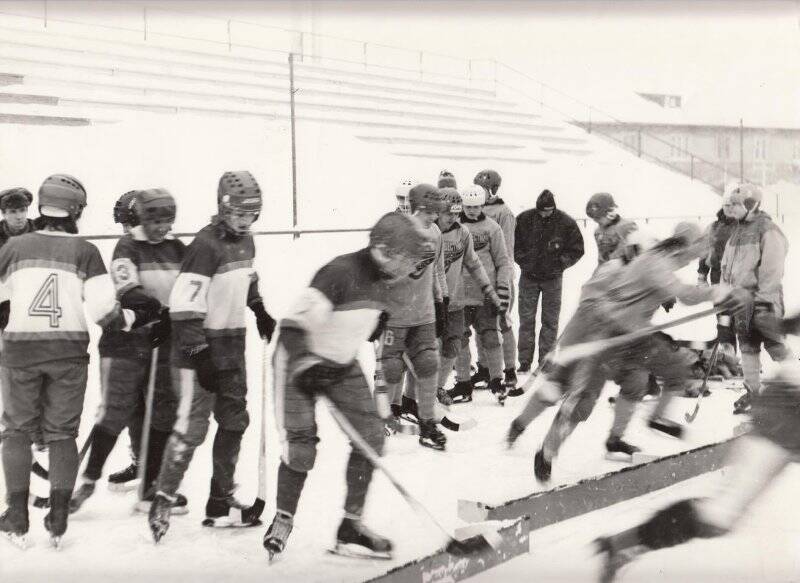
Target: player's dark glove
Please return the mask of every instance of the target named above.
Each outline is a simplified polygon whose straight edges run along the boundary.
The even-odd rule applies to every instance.
[[[298,388],[308,393],[314,394],[326,391],[335,385],[343,381],[351,367],[350,366],[336,367],[327,365],[323,363],[317,363],[299,373],[295,378],[295,382]]]
[[[266,310],[263,304],[263,301],[257,301],[250,305],[250,307],[256,318],[257,329],[261,338],[270,342],[273,336],[274,331],[276,327],[276,322],[269,314]]]
[[[135,287],[124,293],[120,298],[120,304],[122,308],[132,310],[135,316],[135,320],[130,328],[134,329],[159,320],[162,308],[161,303],[156,299],[142,291],[141,287]]]
[[[672,299],[668,300],[661,304],[661,305],[664,310],[664,311],[668,313],[674,307],[676,303],[676,299],[674,298],[670,298]]]
[[[150,333],[150,343],[152,348],[155,348],[161,345],[169,336],[171,332],[171,319],[168,307],[163,307],[160,313],[159,319],[152,327]]]
[[[435,332],[437,338],[441,338],[446,332],[448,325],[448,315],[449,297],[445,296],[441,302],[434,302],[435,314]]]
[[[379,316],[378,321],[376,327],[368,339],[368,341],[373,342],[379,340],[386,328],[389,317],[389,313],[383,310]]]
[[[7,300],[0,303],[0,331],[5,330],[8,324],[10,313],[10,300]]]
[[[210,348],[206,345],[200,345],[200,346],[188,349],[186,352],[196,373],[198,382],[202,388],[209,392],[214,393],[219,392],[219,377],[218,372],[212,361]]]

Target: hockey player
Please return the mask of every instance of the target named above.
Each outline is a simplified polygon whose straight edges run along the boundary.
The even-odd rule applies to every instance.
[[[397,187],[395,193],[397,204],[396,212],[403,214],[410,214],[411,210],[409,200],[409,192],[417,183],[416,181],[410,178],[404,178]]]
[[[460,224],[459,217],[462,210],[462,197],[455,188],[444,188],[440,190],[449,208],[440,214],[437,224],[442,232],[444,261],[450,300],[448,308],[447,328],[441,340],[441,359],[439,369],[438,393],[447,395],[439,400],[447,404],[452,401],[449,395],[444,392],[443,388],[452,370],[462,345],[465,331],[464,306],[465,298],[464,272],[467,271],[480,288],[486,302],[493,306],[498,313],[505,314],[508,306],[503,304],[494,289],[479,258],[474,249],[473,239],[469,230]],[[471,384],[469,379],[461,377],[452,393],[466,395],[462,400],[471,400]]]
[[[470,275],[464,274],[465,289],[464,312],[466,330],[456,362],[458,384],[447,393],[455,401],[469,401],[472,397],[472,383],[464,384],[469,378],[471,354],[469,344],[469,327],[476,330],[477,344],[482,347],[489,376],[488,387],[502,405],[509,390],[502,380],[503,368],[503,359],[500,341],[500,319],[504,323],[510,295],[509,291],[512,274],[511,261],[507,254],[502,230],[498,224],[483,213],[486,196],[486,190],[475,183],[461,192],[463,210],[460,219],[461,224],[470,232],[475,250],[491,283],[494,287],[501,303],[501,309],[486,301],[485,286]]]
[[[77,237],[77,222],[86,204],[86,191],[78,179],[57,173],[45,179],[38,192],[40,217],[35,220],[41,230],[11,239],[0,251],[0,297],[11,299],[10,321],[3,335],[2,368],[3,433],[2,454],[9,506],[0,519],[0,531],[13,538],[23,538],[29,529],[27,508],[31,461],[31,443],[40,436],[49,448],[50,510],[43,522],[57,546],[67,528],[68,508],[78,469],[77,433],[82,410],[87,378],[89,336],[84,316],[84,308],[93,320],[105,328],[130,329],[157,320],[161,305],[155,300],[135,301],[128,310],[121,307],[98,250],[93,244]]]
[[[430,250],[419,262],[415,271],[392,287],[387,300],[389,305],[387,328],[381,339],[379,358],[392,404],[396,406],[401,404],[403,376],[405,364],[402,356],[406,355],[414,369],[420,429],[419,443],[423,446],[443,451],[447,438],[437,428],[434,413],[438,377],[439,357],[437,339],[446,327],[447,291],[442,253],[442,242],[441,233],[434,222],[446,207],[443,198],[432,185],[422,183],[413,187],[409,194],[412,215],[428,238]]]
[[[139,400],[131,414],[127,426],[130,442],[131,463],[125,468],[108,476],[108,488],[113,491],[126,491],[136,487],[138,475],[137,457],[140,452],[142,427],[145,403],[143,397]],[[115,224],[120,224],[123,230],[123,234],[127,234],[133,228],[139,224],[135,209],[135,191],[128,191],[120,196],[113,207],[113,218]],[[101,360],[101,372],[103,368],[103,358],[110,357],[113,350],[107,351],[102,335],[98,347]]]
[[[715,496],[708,498],[691,498],[675,502],[637,526],[610,536],[602,537],[596,541],[598,551],[602,554],[603,564],[599,579],[603,583],[613,582],[619,570],[636,557],[649,552],[682,544],[696,538],[709,538],[723,535],[731,530],[759,497],[790,462],[796,461],[800,448],[800,363],[795,359],[779,361],[777,373],[765,385],[763,392],[753,396],[752,415],[754,431],[736,440],[729,454],[724,483]],[[783,322],[784,332],[800,335],[798,316]]]
[[[156,486],[156,494],[150,509],[149,520],[154,539],[158,542],[168,529],[171,510],[177,500],[177,491],[194,453],[205,438],[212,411],[218,424],[212,451],[213,468],[204,526],[221,526],[246,527],[260,524],[258,513],[234,498],[234,474],[243,434],[249,423],[246,406],[245,333],[245,308],[249,307],[254,313],[260,336],[269,342],[276,324],[267,312],[258,291],[258,277],[253,265],[256,251],[250,229],[262,209],[262,193],[254,177],[247,171],[225,172],[219,182],[217,199],[219,213],[197,235],[188,247],[169,299],[173,331],[173,379],[180,395],[178,417],[168,440]]]
[[[82,483],[73,495],[70,505],[71,512],[76,512],[94,491],[106,461],[124,427],[131,425],[138,414],[138,405],[147,395],[151,354],[154,347],[164,344],[169,347],[170,314],[164,308],[160,324],[127,332],[105,331],[99,342],[103,356],[101,362],[101,377],[102,399],[99,416],[91,433],[91,445]],[[158,301],[163,306],[169,306],[169,297],[185,252],[185,245],[169,234],[176,215],[175,199],[164,188],[134,191],[135,211],[140,223],[118,241],[112,256],[111,275],[119,296],[140,297]],[[135,508],[146,513],[155,495],[153,486],[160,467],[165,447],[175,420],[177,401],[171,382],[169,349],[159,350],[153,398],[146,468],[144,472],[144,500]],[[175,515],[188,512],[186,498],[177,495],[172,511]]]
[[[315,418],[315,395],[322,392],[330,398],[370,446],[380,453],[383,445],[383,420],[390,415],[387,394],[376,389],[374,401],[356,356],[363,341],[379,338],[386,320],[382,316],[389,307],[387,299],[391,287],[404,284],[410,273],[418,273],[419,262],[430,255],[429,238],[414,221],[399,213],[387,213],[371,229],[368,248],[337,257],[319,270],[281,324],[274,359],[275,412],[282,443],[281,463],[278,469],[276,514],[262,542],[272,558],[283,551],[293,526],[293,519],[307,475],[314,465],[318,439]],[[352,447],[346,471],[347,492],[344,507],[344,517],[337,532],[335,552],[360,556],[389,558],[392,550],[391,541],[374,533],[361,523],[361,518],[373,468],[357,448]]]
[[[487,195],[486,203],[482,209],[485,216],[495,221],[501,228],[507,256],[512,263],[510,269],[511,275],[507,292],[498,288],[498,293],[503,301],[509,304],[508,312],[513,307],[515,295],[513,263],[516,221],[515,215],[498,195],[498,191],[502,182],[500,174],[494,170],[483,170],[476,175],[473,182],[486,190]],[[506,387],[506,393],[516,389],[517,379],[516,373],[517,345],[512,326],[504,322],[502,328],[501,342],[504,365],[504,383]],[[473,378],[473,382],[489,382],[490,378],[487,365],[484,365],[484,347],[479,340],[477,344],[479,360],[477,376]],[[503,296],[504,292],[509,294],[507,298]]]
[[[602,264],[612,258],[618,250],[623,246],[625,241],[630,234],[638,229],[636,223],[623,218],[617,213],[617,206],[612,196],[607,193],[596,193],[589,198],[586,207],[586,214],[596,222],[598,226],[594,233],[598,251],[598,264]]]
[[[785,345],[778,323],[784,311],[782,283],[785,259],[788,251],[788,242],[780,229],[760,207],[762,195],[760,189],[750,184],[742,184],[727,194],[723,201],[723,210],[727,216],[738,222],[726,245],[721,264],[721,277],[723,282],[732,286],[740,286],[752,292],[754,301],[747,311],[734,318],[734,324],[742,355],[742,363],[746,392],[734,405],[734,412],[741,413],[750,410],[751,395],[760,391],[760,352],[762,344],[774,362],[794,358],[791,352]]]

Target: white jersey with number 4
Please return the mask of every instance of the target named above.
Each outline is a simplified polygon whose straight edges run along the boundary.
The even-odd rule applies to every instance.
[[[97,248],[92,244],[76,236],[59,231],[38,231],[13,238],[0,250],[0,301],[10,300],[10,312],[8,324],[3,334],[3,346],[0,362],[5,367],[25,367],[50,361],[71,358],[88,358],[87,350],[89,339],[85,313],[98,325],[127,330],[135,319],[132,311],[121,309],[116,297],[115,289]]]

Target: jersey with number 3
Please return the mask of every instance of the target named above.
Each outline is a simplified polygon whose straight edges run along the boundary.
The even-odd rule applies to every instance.
[[[89,336],[84,309],[93,321],[100,325],[118,329],[128,328],[133,321],[133,313],[120,308],[111,279],[96,246],[80,238],[60,231],[38,231],[12,238],[0,251],[0,301],[10,299],[9,323],[3,334],[3,348],[0,363],[6,367],[16,368],[30,366],[49,361],[72,358],[88,358],[87,351]]]
[[[224,225],[215,221],[201,230],[187,248],[180,272],[172,289],[169,301],[171,318],[173,323],[178,352],[172,356],[182,362],[181,351],[208,343],[217,368],[236,368],[244,352],[244,340],[246,328],[245,307],[261,300],[257,287],[258,278],[254,266],[255,247],[252,236],[234,236],[226,232]]]

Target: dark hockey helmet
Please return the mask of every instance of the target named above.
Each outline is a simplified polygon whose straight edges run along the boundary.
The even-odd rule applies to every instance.
[[[427,210],[435,212],[442,212],[446,210],[446,204],[439,190],[432,185],[426,183],[422,183],[413,187],[409,193],[409,199],[412,213],[418,210]]]
[[[259,214],[262,208],[262,193],[258,183],[249,171],[227,171],[220,177],[218,188],[218,203],[220,211],[228,211],[232,210]]]
[[[450,171],[446,170],[442,170],[439,175],[437,185],[440,188],[447,188],[447,187],[455,189],[457,185],[455,177]]]
[[[16,209],[27,208],[33,202],[33,195],[26,189],[22,187],[15,187],[7,190],[0,191],[0,210],[5,211],[11,209]]]
[[[46,216],[79,218],[87,202],[86,190],[80,181],[74,177],[66,174],[55,174],[46,178],[38,190],[39,207],[40,213]]]
[[[763,198],[762,191],[756,185],[748,183],[744,183],[736,186],[725,196],[725,199],[737,203],[741,203],[749,212],[759,207]]]
[[[474,178],[473,183],[484,187],[490,196],[495,196],[499,188],[502,180],[500,175],[496,170],[487,169],[479,172]]]
[[[617,206],[611,194],[605,193],[596,193],[591,196],[586,205],[586,212],[587,216],[595,220],[607,215],[611,211],[615,210]]]
[[[453,213],[460,213],[462,210],[462,199],[460,194],[455,188],[445,187],[438,190],[446,205],[445,211]]]
[[[139,220],[143,224],[158,221],[167,221],[174,222],[176,215],[176,205],[175,200],[171,194],[166,189],[160,188],[135,191],[135,212]]]
[[[139,222],[136,212],[135,205],[135,195],[137,191],[128,191],[120,196],[114,205],[113,214],[114,222],[119,224],[131,226],[137,226]]]
[[[391,212],[382,216],[372,228],[369,235],[369,244],[371,248],[379,245],[384,246],[388,253],[402,255],[414,260],[421,259],[429,249],[429,242],[425,234],[414,220],[407,215],[395,212]]]

